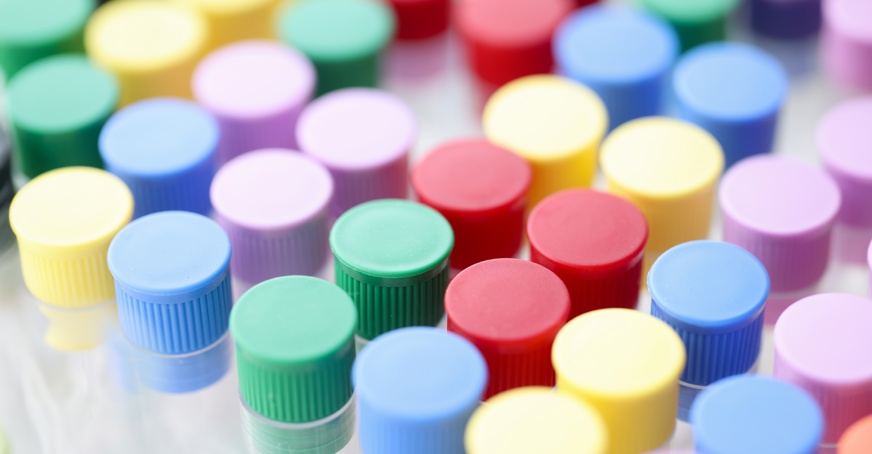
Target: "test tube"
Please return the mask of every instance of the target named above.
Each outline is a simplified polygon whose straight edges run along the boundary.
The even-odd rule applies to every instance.
[[[253,39],[275,39],[274,15],[280,4],[280,0],[183,0],[205,17],[209,28],[208,49],[216,49],[234,42]]]
[[[851,425],[843,434],[839,441],[838,454],[862,454],[868,452],[872,449],[872,416],[867,416]]]
[[[840,1],[822,1],[823,32],[821,38],[821,48],[824,70],[833,80],[851,89],[872,90],[872,36],[868,31],[868,25],[872,17],[872,4],[864,0],[842,0]]]
[[[667,323],[681,337],[687,352],[687,361],[680,382],[678,418],[687,422],[693,401],[700,392],[713,383],[729,376],[752,372],[758,360],[762,340],[764,304],[768,296],[769,281],[766,269],[752,254],[737,246],[728,243],[705,240],[684,243],[669,250],[658,258],[648,274],[648,288],[651,295],[651,314]]]
[[[753,0],[748,3],[748,12],[750,20],[750,26],[755,33],[772,38],[782,40],[799,40],[813,38],[819,31],[821,27],[821,0],[795,0],[791,1],[771,0]]]
[[[692,2],[687,2],[683,0],[640,0],[639,2],[642,7],[664,18],[674,27],[680,39],[682,52],[702,44],[715,41],[722,41],[726,39],[728,19],[738,7],[740,0],[696,0]]]

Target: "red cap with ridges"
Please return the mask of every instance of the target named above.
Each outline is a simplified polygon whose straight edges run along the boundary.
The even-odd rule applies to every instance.
[[[446,31],[448,27],[450,0],[388,0],[395,13],[397,21],[396,40],[411,41],[424,39],[436,36]]]

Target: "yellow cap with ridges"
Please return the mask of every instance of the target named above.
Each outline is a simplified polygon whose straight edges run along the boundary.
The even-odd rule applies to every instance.
[[[587,313],[575,318],[562,328],[555,340],[552,352],[552,359],[557,378],[557,388],[592,405],[602,416],[608,430],[609,454],[634,454],[658,448],[669,439],[675,427],[679,389],[678,380],[685,366],[685,348],[677,334],[665,323],[647,314],[630,309],[604,309]]]
[[[98,9],[88,23],[85,33],[85,46],[88,54],[94,62],[116,75],[121,87],[121,104],[126,105],[142,99],[161,96],[191,97],[190,79],[196,64],[205,52],[208,35],[208,28],[205,19],[192,8],[178,3],[155,0],[127,0],[107,3]]]
[[[602,144],[601,163],[606,178],[608,191],[625,198],[637,205],[645,216],[649,226],[649,237],[646,250],[655,253],[661,253],[678,244],[707,237],[717,181],[724,167],[724,158],[722,148],[713,136],[698,126],[679,120],[662,117],[648,117],[626,123],[613,131]]]
[[[528,209],[532,208],[540,200],[553,193],[564,189],[591,186],[596,169],[597,153],[608,125],[608,116],[604,105],[598,95],[584,85],[563,77],[551,75],[536,75],[518,79],[498,89],[486,104],[483,115],[483,125],[485,134],[490,141],[514,152],[528,161],[533,169],[533,181],[528,194]]]
[[[606,454],[607,436],[604,422],[595,409],[567,394],[543,387],[525,387],[512,390],[496,395],[475,411],[467,426],[465,434],[465,446],[468,454]]]
[[[175,0],[194,7],[207,19],[209,31],[209,40],[207,46],[211,51],[230,43],[242,40],[255,39],[276,39],[274,19],[276,10],[282,2],[278,0]]]
[[[116,233],[131,220],[133,209],[133,198],[127,186],[119,179],[106,171],[85,167],[68,167],[44,173],[27,184],[14,196],[10,210],[10,224],[18,239],[23,276],[26,286],[37,299],[54,306],[68,308],[81,308],[103,303],[114,298],[114,282],[108,268],[106,258],[109,245]]]

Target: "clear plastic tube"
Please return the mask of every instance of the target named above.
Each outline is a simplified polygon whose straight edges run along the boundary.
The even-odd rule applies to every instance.
[[[355,419],[355,401],[354,396],[337,412],[323,419],[307,423],[295,424],[273,421],[258,414],[248,406],[244,399],[240,396],[243,424],[247,436],[249,452],[253,454],[336,454],[348,445],[354,433]]]

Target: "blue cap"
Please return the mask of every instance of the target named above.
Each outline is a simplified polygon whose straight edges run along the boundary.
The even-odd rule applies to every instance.
[[[703,240],[685,243],[669,249],[656,260],[648,274],[648,286],[652,298],[651,314],[667,323],[681,338],[687,350],[687,363],[680,380],[695,385],[708,385],[724,377],[748,372],[757,360],[761,344],[764,306],[769,290],[769,279],[766,269],[752,254],[730,243]]]
[[[748,156],[770,152],[773,147],[778,114],[785,100],[788,88],[788,77],[780,63],[773,57],[763,51],[748,45],[733,43],[712,43],[692,49],[682,57],[675,69],[673,76],[673,90],[680,117],[705,129],[718,139],[723,148],[727,167]]]
[[[701,393],[692,407],[690,416],[697,451],[707,453],[779,454],[813,454],[817,452],[824,426],[822,411],[812,397],[798,387],[772,378],[757,376],[738,376],[725,379],[716,383]]]
[[[171,98],[156,98],[135,103],[114,114],[105,125],[99,138],[99,149],[107,170],[119,177],[129,186],[134,197],[134,218],[161,211],[179,210],[208,215],[211,210],[209,191],[215,170],[214,157],[219,138],[219,128],[215,119],[201,107],[189,101]]]
[[[178,211],[171,211],[147,215],[127,225],[115,236],[108,250],[108,266],[114,278],[121,329],[134,345],[158,354],[184,354],[204,349],[222,338],[227,331],[232,302],[229,267],[231,248],[229,238],[217,223],[202,215]]]
[[[425,327],[415,327],[396,330],[380,336],[368,344],[357,357],[353,367],[352,376],[358,401],[359,437],[363,452],[385,454],[436,454],[464,452],[464,431],[468,420],[478,405],[487,384],[487,367],[483,357],[473,345],[461,337],[440,329]]]
[[[561,73],[590,87],[603,99],[609,113],[609,126],[615,128],[623,123],[640,117],[658,115],[662,110],[669,72],[679,52],[679,43],[675,31],[663,20],[640,10],[622,6],[604,5],[582,8],[565,19],[556,32],[553,42],[554,57]]]

